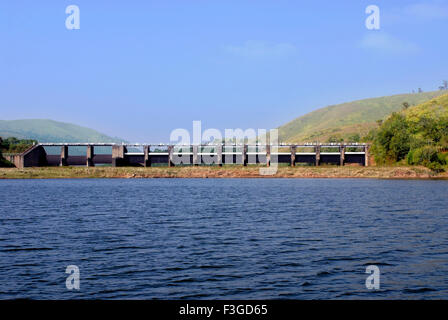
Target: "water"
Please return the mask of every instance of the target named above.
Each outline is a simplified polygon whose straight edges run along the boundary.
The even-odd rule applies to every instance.
[[[448,299],[448,181],[418,181],[291,179],[165,179],[140,180],[130,179],[74,180],[0,180],[0,298],[89,299],[93,298],[178,299],[409,299]],[[371,291],[365,287],[366,267],[372,263],[380,268],[380,291]],[[69,291],[65,285],[67,265],[77,265],[80,270],[80,291]]]

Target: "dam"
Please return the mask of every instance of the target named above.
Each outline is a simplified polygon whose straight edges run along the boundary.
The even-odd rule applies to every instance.
[[[364,166],[369,166],[369,145],[364,143],[314,143],[270,145],[248,144],[169,145],[95,143],[39,143],[31,147],[20,154],[10,155],[6,158],[18,168],[52,166],[84,166],[91,167],[97,165],[109,165],[114,167],[127,166],[136,166],[149,167],[154,166],[215,165],[219,166],[234,164],[245,166],[250,165],[259,165],[286,164],[291,166],[302,165],[335,165],[356,164]]]

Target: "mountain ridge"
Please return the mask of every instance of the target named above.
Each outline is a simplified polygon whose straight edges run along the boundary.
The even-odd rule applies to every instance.
[[[0,120],[0,137],[15,137],[21,139],[34,139],[44,143],[47,142],[66,142],[75,143],[86,142],[97,143],[101,142],[108,143],[116,143],[127,142],[123,139],[109,136],[98,131],[84,126],[80,126],[72,123],[58,121],[50,119],[19,119],[15,120]]]

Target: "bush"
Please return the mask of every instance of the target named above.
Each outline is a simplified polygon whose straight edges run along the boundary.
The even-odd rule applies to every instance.
[[[408,164],[415,165],[423,165],[427,166],[431,163],[439,163],[440,165],[438,154],[438,149],[432,146],[423,146],[425,147],[418,148],[410,151],[407,156],[407,160]]]
[[[446,152],[440,152],[440,154],[439,152],[437,156],[438,158],[438,162],[443,165],[448,165],[448,153]]]
[[[427,167],[431,170],[437,173],[443,172],[445,171],[441,164],[437,162],[432,162],[428,164]]]
[[[14,165],[10,162],[3,158],[0,158],[0,167],[8,168],[9,167],[14,167]]]

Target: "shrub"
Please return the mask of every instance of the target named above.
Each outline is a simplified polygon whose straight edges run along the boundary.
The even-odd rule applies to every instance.
[[[437,148],[432,146],[423,146],[425,147],[418,148],[410,151],[407,156],[407,162],[412,165],[423,165],[427,166],[431,163],[433,162],[435,163],[439,163],[438,152]]]
[[[443,172],[445,171],[441,164],[437,162],[432,162],[428,164],[427,167],[431,170],[437,173]]]
[[[438,162],[443,165],[448,165],[448,153],[446,152],[439,152],[437,155],[438,159]]]

